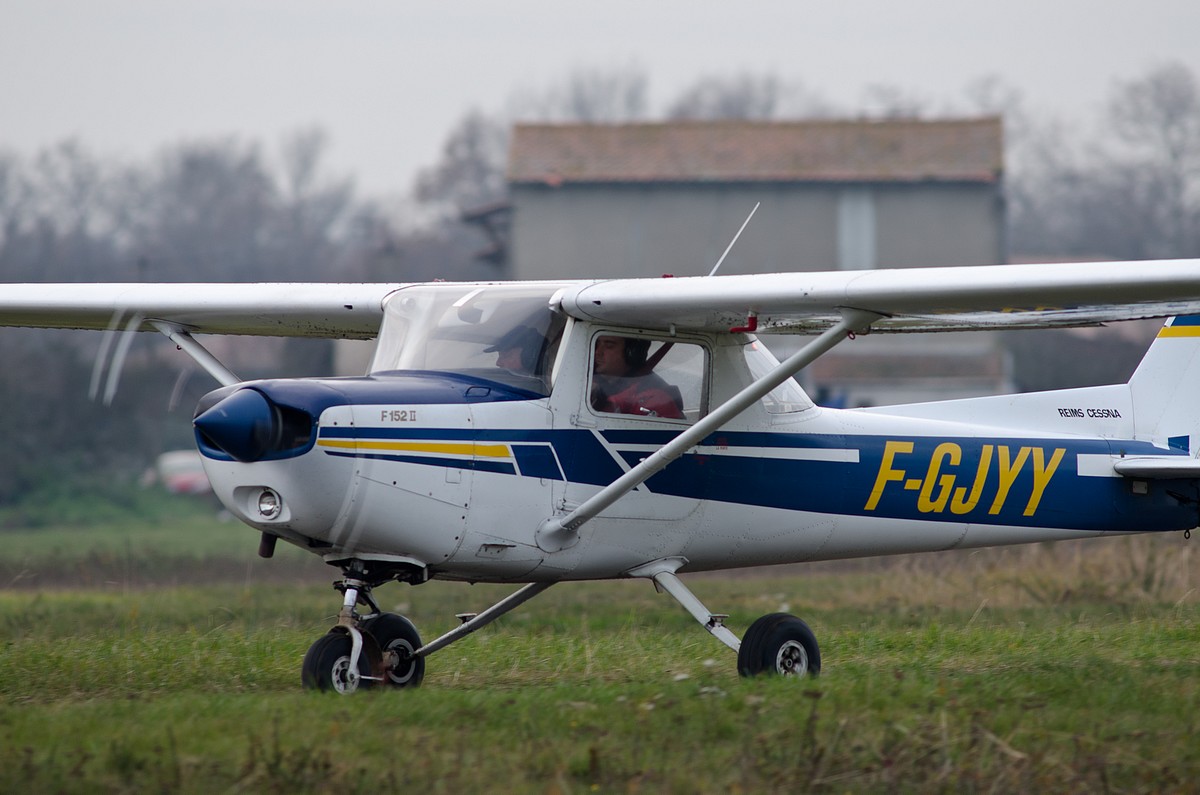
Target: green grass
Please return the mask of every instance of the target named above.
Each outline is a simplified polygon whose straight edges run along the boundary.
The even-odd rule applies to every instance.
[[[254,582],[264,579],[293,579],[308,573],[310,582],[325,580],[330,569],[314,556],[286,543],[278,544],[275,558],[265,562],[257,557],[259,535],[250,528],[219,513],[210,499],[169,497],[144,497],[153,507],[149,515],[126,513],[113,516],[106,510],[90,514],[86,523],[60,519],[45,526],[0,529],[0,588],[137,587],[211,582],[215,580]]]
[[[276,792],[397,790],[553,792],[1196,791],[1199,786],[1200,612],[1191,547],[1173,538],[1110,541],[766,573],[756,577],[691,577],[688,583],[740,633],[757,615],[785,608],[806,618],[822,643],[824,671],[818,680],[741,680],[732,653],[697,626],[674,601],[643,582],[563,584],[430,659],[422,689],[365,691],[348,698],[302,691],[298,666],[308,645],[327,629],[339,604],[331,570],[303,571],[299,581],[262,583],[234,571],[221,583],[142,588],[123,581],[86,588],[15,587],[0,591],[0,791],[125,792]],[[513,588],[435,583],[415,587],[389,585],[376,592],[384,608],[409,615],[427,639],[454,625],[453,613],[481,609]],[[44,537],[25,549],[27,565],[43,573],[59,548]],[[233,526],[248,552],[253,556],[254,534]],[[185,560],[187,549],[171,547],[171,560]],[[133,528],[143,542],[154,533]]]

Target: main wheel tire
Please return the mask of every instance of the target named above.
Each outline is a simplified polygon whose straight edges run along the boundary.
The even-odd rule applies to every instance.
[[[310,646],[302,664],[302,682],[305,688],[336,692],[340,694],[350,694],[361,688],[369,687],[372,681],[364,678],[372,675],[369,655],[365,649],[360,653],[356,675],[352,675],[350,664],[352,649],[352,641],[348,633],[334,631],[320,638]]]
[[[789,614],[777,613],[763,616],[753,623],[744,635],[738,655],[738,673],[745,678],[763,674],[801,677],[818,675],[821,665],[819,648],[814,634],[802,620]]]
[[[425,657],[413,657],[411,653],[423,645],[415,626],[406,618],[397,614],[384,613],[364,623],[363,631],[373,637],[386,660],[392,650],[400,655],[399,664],[389,667],[385,664],[381,673],[384,684],[397,687],[418,687],[423,679],[425,668]]]

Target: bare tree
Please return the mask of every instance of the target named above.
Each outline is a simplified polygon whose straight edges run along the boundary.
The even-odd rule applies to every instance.
[[[615,70],[582,69],[572,72],[563,84],[548,91],[543,103],[544,109],[540,116],[546,120],[591,123],[622,123],[643,120],[647,114],[648,79],[644,71],[633,66]]]
[[[911,90],[890,84],[874,84],[867,87],[864,93],[863,107],[865,115],[876,118],[897,119],[920,118],[929,114],[932,103],[929,99]]]
[[[781,86],[779,79],[773,76],[755,76],[743,74],[731,77],[708,77],[702,79],[683,91],[667,110],[667,117],[672,119],[697,120],[731,119],[742,120],[766,120],[776,116],[780,102]]]
[[[339,252],[344,241],[343,228],[354,207],[354,187],[350,178],[332,179],[324,177],[324,160],[328,145],[328,136],[322,129],[312,128],[286,136],[281,145],[282,176],[281,183],[275,194],[278,203],[273,244],[279,263],[279,270],[293,279],[311,279],[326,278],[330,272],[338,269]]]
[[[9,280],[78,280],[98,277],[111,271],[119,256],[118,232],[119,224],[110,187],[115,168],[104,164],[77,142],[67,141],[44,150],[31,161],[23,161],[11,156],[0,161],[0,215],[3,219],[0,234],[0,277]]]
[[[708,76],[700,79],[684,90],[669,104],[666,114],[668,119],[691,120],[766,120],[790,117],[816,118],[831,115],[832,107],[816,93],[807,90],[799,83],[784,81],[774,75],[757,75],[744,73],[728,76]]]
[[[105,224],[110,206],[106,170],[97,158],[92,155],[77,140],[67,140],[40,152],[35,159],[32,175],[37,184],[37,197],[38,215],[54,219],[66,229],[85,234],[103,234],[111,231],[111,225]]]
[[[419,173],[414,192],[419,200],[435,205],[447,216],[456,217],[462,209],[497,200],[504,195],[505,185],[503,177],[507,152],[509,123],[506,119],[487,115],[478,110],[471,110],[457,123],[448,136],[437,164]]]
[[[1200,85],[1192,72],[1180,64],[1167,64],[1134,79],[1117,83],[1112,90],[1101,134],[1089,137],[1083,125],[1025,124],[1017,146],[1009,146],[1014,157],[1008,185],[1013,250],[1028,255],[1055,255],[1136,259],[1200,255]]]
[[[612,123],[635,121],[646,117],[648,82],[645,72],[633,67],[615,70],[576,70],[560,83],[538,92],[522,92],[509,98],[505,110],[492,114],[476,109],[470,111],[450,130],[438,162],[418,175],[414,191],[418,200],[434,206],[443,221],[456,222],[462,211],[503,199],[506,188],[504,177],[511,125],[516,121],[534,121]]]
[[[258,146],[229,139],[189,143],[164,151],[157,164],[138,185],[140,195],[131,199],[137,213],[136,240],[137,255],[149,262],[148,277],[158,280],[180,280],[278,278],[283,274],[268,273],[264,266],[276,189]]]
[[[559,81],[533,90],[518,90],[507,98],[500,116],[509,120],[554,122],[611,123],[637,122],[648,117],[648,103],[649,81],[647,74],[639,67],[631,65],[622,68],[606,69],[580,68],[574,70]]]
[[[1180,63],[1168,63],[1139,78],[1117,84],[1110,99],[1108,117],[1112,129],[1128,150],[1113,157],[1126,178],[1122,183],[1132,210],[1155,220],[1158,244],[1150,247],[1160,256],[1181,256],[1197,253],[1200,236],[1196,221],[1199,200],[1197,179],[1200,174],[1200,85],[1194,73]]]
[[[328,134],[321,128],[311,128],[293,133],[285,137],[281,145],[282,181],[280,188],[281,200],[292,221],[292,230],[317,231],[326,235],[333,234],[353,203],[354,191],[353,181],[348,178],[327,178],[324,173],[324,163],[329,144]]]
[[[24,208],[27,204],[26,198],[28,187],[18,157],[8,152],[0,152],[0,256],[2,256],[7,243],[19,231],[25,216]]]

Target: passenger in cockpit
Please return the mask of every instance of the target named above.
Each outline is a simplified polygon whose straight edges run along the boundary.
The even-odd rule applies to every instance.
[[[483,350],[488,353],[497,353],[496,366],[520,375],[534,375],[537,367],[538,359],[544,340],[543,336],[529,326],[515,326],[494,344]]]
[[[679,419],[684,417],[679,389],[666,383],[662,378],[653,372],[647,358],[650,341],[631,337],[601,336],[595,342],[591,403],[594,409],[601,412]]]

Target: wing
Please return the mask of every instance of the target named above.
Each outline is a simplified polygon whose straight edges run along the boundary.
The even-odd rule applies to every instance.
[[[0,284],[0,325],[49,328],[153,330],[149,321],[165,321],[193,333],[206,333],[349,338],[371,338],[377,335],[383,315],[382,306],[384,298],[403,284],[297,283],[175,283],[31,284]]]
[[[562,310],[576,317],[632,327],[719,330],[745,325],[748,314],[756,312],[759,332],[810,333],[830,327],[846,308],[866,310],[883,316],[871,328],[890,332],[1090,325],[1109,321],[1200,313],[1200,260],[1141,261],[797,273],[576,282],[565,287],[555,298]],[[194,333],[370,338],[378,333],[384,299],[404,284],[231,283],[217,284],[155,283],[103,284],[0,284],[0,325],[92,329],[136,327],[148,331],[152,320],[166,321]]]
[[[719,330],[745,325],[749,313],[756,313],[759,332],[808,333],[826,329],[840,318],[842,308],[866,310],[883,316],[871,330],[895,332],[1092,325],[1109,321],[1200,313],[1200,259],[1090,263],[1065,263],[776,274],[602,281],[565,289],[558,297],[563,310],[575,317],[633,327]]]

